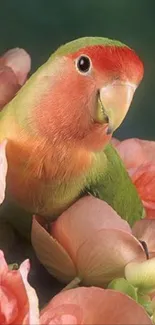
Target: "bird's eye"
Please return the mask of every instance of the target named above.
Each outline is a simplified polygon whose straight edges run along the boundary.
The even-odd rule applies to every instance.
[[[91,69],[91,61],[89,57],[84,55],[81,56],[77,59],[76,64],[78,71],[83,74],[87,74]]]

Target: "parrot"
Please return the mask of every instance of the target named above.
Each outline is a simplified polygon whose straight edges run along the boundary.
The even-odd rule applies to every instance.
[[[0,142],[7,139],[6,152],[8,165],[6,198],[32,215],[36,214],[43,217],[49,221],[53,221],[65,210],[82,196],[91,195],[105,201],[114,208],[117,213],[131,224],[144,216],[145,212],[137,191],[130,178],[118,154],[110,142],[114,131],[120,126],[126,115],[133,99],[135,91],[141,82],[144,72],[143,63],[135,51],[119,41],[101,37],[92,37],[88,36],[73,40],[59,47],[49,58],[26,82],[13,99],[6,105],[0,113]]]

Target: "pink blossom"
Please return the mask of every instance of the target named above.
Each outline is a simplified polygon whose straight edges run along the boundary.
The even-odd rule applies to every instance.
[[[115,138],[112,142],[116,148],[126,167],[130,175],[132,180],[136,187],[144,206],[146,210],[146,214],[147,218],[155,218],[155,142],[153,141],[142,140],[133,138],[119,142]]]
[[[25,260],[21,265],[19,270],[9,270],[2,251],[0,251],[0,324],[9,325],[30,325],[39,324],[39,317],[38,300],[35,291],[29,284],[27,281],[27,278],[30,266],[29,265],[29,261]]]
[[[122,293],[111,290],[105,290],[100,288],[94,287],[87,288],[83,287],[66,291],[65,291],[55,296],[47,306],[42,310],[40,319],[40,323],[44,325],[63,324],[61,325],[78,324],[90,324],[118,324],[122,325],[127,324],[152,324],[151,320],[147,315],[144,309],[139,305],[132,299]]]

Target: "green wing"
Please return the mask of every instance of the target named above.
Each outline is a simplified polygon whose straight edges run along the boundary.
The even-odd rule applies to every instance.
[[[116,151],[113,146],[109,144],[102,153],[98,153],[96,156],[96,161],[88,177],[88,183],[86,191],[94,196],[99,198],[105,201],[124,219],[128,221],[131,227],[135,221],[140,219],[144,217],[145,212],[143,206],[136,189],[129,176],[125,168],[121,159]]]

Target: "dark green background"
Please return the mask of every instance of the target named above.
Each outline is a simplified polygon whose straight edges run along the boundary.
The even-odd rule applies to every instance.
[[[145,74],[143,82],[137,92],[128,116],[117,133],[120,138],[137,137],[151,139],[155,140],[155,105],[154,101],[155,89],[154,83],[155,71],[155,0],[56,0],[0,0],[0,53],[10,48],[18,46],[26,49],[32,55],[32,69],[33,71],[46,60],[51,53],[61,44],[78,37],[85,36],[103,36],[118,39],[124,42],[135,49],[141,57],[144,62],[145,68]]]

